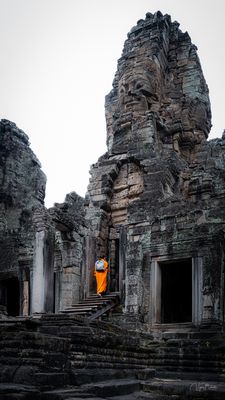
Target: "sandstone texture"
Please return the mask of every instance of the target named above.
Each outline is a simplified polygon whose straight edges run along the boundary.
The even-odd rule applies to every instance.
[[[112,90],[106,97],[105,107],[106,113],[108,150],[92,168],[87,200],[88,204],[87,215],[90,220],[95,241],[92,245],[97,253],[106,253],[110,259],[112,288],[121,291],[124,302],[124,314],[128,320],[136,320],[147,325],[151,329],[161,323],[189,322],[199,325],[213,321],[221,324],[224,319],[224,291],[223,286],[224,226],[225,220],[224,205],[225,182],[224,178],[225,160],[224,156],[225,138],[206,141],[212,124],[208,90],[197,53],[197,47],[193,45],[187,32],[181,33],[178,22],[172,22],[170,17],[157,12],[153,15],[149,13],[129,32],[115,76]],[[172,310],[179,303],[183,305],[174,314]],[[181,301],[182,292],[188,284],[189,288]],[[189,311],[184,311],[190,294]],[[172,286],[171,293],[167,285]],[[178,295],[171,296],[172,291]]]
[[[3,399],[24,399],[50,400],[79,398],[106,399],[165,399],[173,397],[177,399],[224,399],[224,330],[225,308],[224,264],[225,256],[225,132],[221,138],[207,141],[211,126],[211,116],[209,95],[195,46],[187,33],[182,33],[177,22],[172,22],[170,16],[159,13],[147,13],[128,34],[113,82],[113,86],[105,101],[108,151],[91,167],[91,176],[85,200],[72,191],[67,195],[64,202],[47,209],[44,204],[46,178],[36,157],[30,148],[27,135],[12,122],[5,120],[0,121],[0,379],[0,394]],[[96,256],[107,255],[110,269],[108,292],[100,299],[95,295],[94,264]]]
[[[1,255],[0,259],[1,291],[1,304],[5,305],[8,303],[9,312],[18,315],[20,311],[20,306],[27,309],[26,299],[22,305],[22,298],[18,300],[20,288],[19,281],[19,276],[23,275],[23,281],[28,281],[29,269],[32,263],[33,243],[35,235],[33,221],[33,213],[38,209],[42,209],[44,202],[46,178],[41,169],[40,163],[30,148],[29,143],[28,136],[13,123],[6,120],[1,120],[0,125],[0,177],[1,181],[0,188],[0,241]],[[11,304],[16,301],[15,307]],[[8,286],[5,282],[10,282]],[[14,294],[17,300],[15,301]]]
[[[40,163],[30,148],[28,136],[13,123],[6,120],[0,120],[0,177],[1,181],[0,190],[0,247],[1,251],[0,264],[0,293],[1,315],[25,316],[35,313],[58,311],[73,302],[79,300],[80,292],[80,283],[82,259],[82,248],[85,229],[84,216],[84,200],[75,193],[67,194],[64,204],[57,204],[48,211],[44,205],[46,177],[41,168]]]

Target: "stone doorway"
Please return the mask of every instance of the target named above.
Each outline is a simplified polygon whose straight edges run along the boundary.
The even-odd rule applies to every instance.
[[[117,237],[109,241],[109,256],[110,278],[110,283],[109,285],[110,291],[120,292],[121,302],[124,297],[125,274],[126,264],[126,255],[127,235],[126,228],[121,226],[119,232],[117,233]]]
[[[8,279],[2,280],[0,283],[0,304],[4,306],[9,316],[19,316],[20,312],[20,299],[19,282],[17,278],[10,278]]]
[[[120,244],[119,239],[114,239],[116,240],[111,241],[110,246],[109,264],[110,270],[110,275],[109,290],[113,292],[118,291],[119,291],[119,260],[120,248]]]
[[[182,260],[174,262],[163,262],[159,264],[161,271],[161,323],[183,323],[192,321],[192,259],[187,260]]]
[[[174,323],[172,324],[187,323],[192,323],[198,326],[201,322],[202,316],[202,258],[200,257],[193,258],[187,257],[180,259],[173,258],[169,259],[164,256],[163,257],[152,259],[151,272],[151,320],[153,324]]]

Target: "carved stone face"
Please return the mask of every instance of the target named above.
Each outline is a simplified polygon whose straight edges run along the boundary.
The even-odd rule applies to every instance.
[[[125,72],[119,80],[118,91],[119,113],[126,113],[131,112],[135,114],[142,114],[149,110],[150,110],[152,104],[158,101],[159,94],[158,89],[158,85],[157,72],[156,67],[151,68],[151,70],[147,70],[144,68],[137,67],[139,68],[131,68]]]

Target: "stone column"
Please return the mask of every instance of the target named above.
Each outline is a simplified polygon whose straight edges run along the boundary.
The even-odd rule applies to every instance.
[[[51,234],[51,231],[45,229],[36,232],[35,239],[34,249],[33,266],[33,270],[31,276],[31,313],[53,312],[54,304],[54,235]]]
[[[97,254],[96,253],[96,238],[89,235],[86,239],[86,243],[85,262],[85,266],[83,270],[82,278],[83,290],[83,296],[84,298],[89,296],[90,294],[95,292],[94,279],[93,272],[94,274],[94,266],[96,259]]]
[[[153,324],[156,323],[161,323],[161,269],[157,260],[152,260],[151,269],[151,294],[152,292],[151,298],[152,308],[151,306],[152,314],[151,319]]]
[[[200,257],[196,257],[192,259],[192,321],[195,325],[199,325],[201,323],[202,315],[202,258]]]
[[[36,232],[35,244],[34,255],[34,259],[32,275],[31,290],[32,294],[31,311],[33,313],[40,313],[44,312],[44,290],[45,286],[44,277],[44,245],[45,231]]]
[[[126,228],[122,227],[120,231],[119,246],[119,289],[121,297],[121,302],[124,302],[125,298],[125,280],[126,260],[126,255],[127,237],[127,233]]]
[[[29,314],[29,281],[23,281],[23,289],[22,306],[22,315],[24,316],[28,316]]]

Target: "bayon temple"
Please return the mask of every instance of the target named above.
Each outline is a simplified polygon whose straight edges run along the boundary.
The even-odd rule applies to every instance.
[[[156,343],[163,343],[167,340],[192,339],[198,340],[198,357],[202,358],[200,349],[205,337],[209,344],[212,337],[219,337],[224,349],[225,286],[225,136],[208,141],[211,124],[209,92],[201,67],[196,48],[187,32],[182,33],[177,22],[172,22],[170,16],[159,13],[147,13],[128,34],[112,85],[112,89],[105,99],[105,111],[107,131],[107,150],[91,168],[89,185],[84,199],[74,192],[67,194],[64,202],[48,209],[44,205],[46,178],[38,160],[30,148],[28,136],[12,122],[3,119],[0,123],[0,302],[2,338],[6,341],[12,330],[30,332],[51,337],[51,323],[55,331],[63,324],[91,327],[92,332],[99,330],[107,337],[107,329],[102,326],[109,325],[116,336],[117,329],[122,337],[130,336],[130,347],[138,348],[137,339],[142,337],[141,354],[147,341],[146,352]],[[107,295],[98,304],[95,295],[94,263],[97,255],[106,254],[110,269]],[[1,382],[31,382],[11,372],[11,364],[5,355]],[[220,349],[222,359],[216,358],[217,364],[203,370],[222,376],[225,370],[225,353]],[[150,372],[150,367],[162,369],[155,349],[154,358],[151,354],[139,363]],[[195,351],[192,347],[193,364],[189,364],[190,370],[200,374],[204,362],[196,367]],[[186,372],[184,358],[181,364],[179,356],[172,364],[175,371]],[[214,342],[211,349],[215,355],[218,343]],[[86,358],[81,368],[90,368]],[[124,341],[120,346],[122,354],[127,345]],[[54,397],[37,397],[37,399],[59,399]],[[173,372],[168,366],[164,360],[165,370]],[[38,371],[32,366],[32,377]],[[164,347],[164,359],[169,358]],[[127,362],[125,370],[130,370]],[[103,341],[98,347],[104,347]]]

